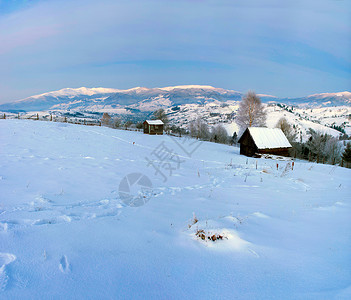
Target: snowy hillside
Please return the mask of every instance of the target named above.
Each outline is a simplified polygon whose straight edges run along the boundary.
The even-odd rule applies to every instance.
[[[264,104],[267,114],[266,126],[271,128],[275,127],[280,118],[285,117],[289,123],[295,127],[299,139],[305,141],[309,138],[307,133],[310,128],[338,137],[341,133],[331,127],[334,125],[343,128],[347,134],[351,135],[351,122],[350,118],[351,112],[351,107],[346,106],[308,109],[278,105],[274,103]],[[235,121],[235,117],[240,103],[236,101],[223,103],[215,102],[202,105],[194,104],[187,104],[167,109],[168,116],[172,123],[184,128],[188,128],[190,123],[200,116],[211,126],[221,122],[227,130],[229,135],[232,136],[234,132],[239,132],[239,128]]]
[[[141,133],[61,123],[0,119],[0,299],[7,299],[207,299],[351,299],[351,247],[350,232],[351,198],[350,169],[301,161],[282,161],[249,158],[239,155],[239,148],[166,136],[149,136]]]

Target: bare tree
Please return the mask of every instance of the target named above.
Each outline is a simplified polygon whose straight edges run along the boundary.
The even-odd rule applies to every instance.
[[[193,137],[200,139],[208,140],[210,136],[210,132],[209,131],[208,126],[199,116],[195,121],[191,122],[189,127],[190,135]]]
[[[101,121],[102,125],[109,126],[111,123],[111,116],[107,113],[103,113],[103,115]]]
[[[249,91],[243,98],[239,105],[239,107],[236,118],[236,122],[242,131],[248,127],[260,127],[265,126],[266,118],[266,113],[259,97],[253,91]]]
[[[280,118],[275,127],[281,129],[289,141],[291,143],[295,142],[295,141],[297,137],[297,133],[291,125],[286,119],[287,118],[281,117],[283,118]]]
[[[334,137],[330,136],[329,137],[326,144],[326,152],[328,160],[328,163],[334,165],[340,160],[342,151],[342,145],[338,139]]]
[[[192,121],[189,125],[189,132],[191,137],[197,137],[198,133],[197,135],[197,128],[195,122],[196,121]]]
[[[165,127],[169,122],[167,115],[168,114],[166,114],[164,109],[160,109],[156,110],[153,114],[153,118],[159,120],[160,120],[164,123]]]
[[[170,129],[172,132],[173,133],[179,134],[180,138],[183,132],[184,135],[185,131],[183,128],[182,128],[178,126],[174,125],[173,124],[170,128]]]
[[[113,126],[113,128],[119,128],[121,125],[121,120],[119,118],[115,117],[116,118],[113,118],[112,122],[111,122]]]
[[[132,121],[128,120],[124,123],[124,125],[125,129],[129,128],[133,123]]]
[[[226,130],[222,124],[218,124],[211,128],[211,137],[210,139],[212,142],[225,144],[228,143],[228,134]]]

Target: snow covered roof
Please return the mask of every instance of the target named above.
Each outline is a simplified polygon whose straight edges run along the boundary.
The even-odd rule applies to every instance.
[[[160,120],[148,120],[144,121],[146,122],[150,125],[163,125],[164,123]]]
[[[280,128],[273,128],[253,127],[249,127],[248,129],[250,134],[254,141],[258,149],[266,149],[283,148],[287,148],[292,147],[288,140]]]

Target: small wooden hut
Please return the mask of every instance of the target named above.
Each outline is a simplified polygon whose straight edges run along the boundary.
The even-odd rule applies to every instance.
[[[240,143],[240,154],[248,156],[253,156],[261,154],[269,154],[285,156],[289,156],[289,150],[292,147],[288,140],[284,134],[281,129],[277,128],[249,127],[244,132],[240,138],[238,142]]]
[[[143,124],[144,134],[156,134],[161,135],[163,134],[163,130],[164,124],[161,120],[145,120]]]

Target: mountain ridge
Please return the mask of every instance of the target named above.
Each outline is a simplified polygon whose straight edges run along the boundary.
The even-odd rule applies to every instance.
[[[163,108],[193,103],[202,104],[210,102],[218,102],[239,101],[244,94],[238,91],[214,87],[207,85],[181,85],[179,86],[173,86],[157,88],[136,87],[128,89],[118,89],[97,87],[93,88],[82,87],[78,88],[65,88],[58,90],[31,96],[17,101],[3,104],[0,105],[0,111],[31,111],[54,110],[66,109],[85,110],[90,110],[108,108],[114,109],[129,108],[147,112],[149,107],[153,109],[156,107]],[[304,97],[292,98],[280,98],[273,95],[258,94],[261,98],[262,102],[272,102],[282,103],[294,106],[314,107],[321,106],[327,106],[351,105],[351,93],[347,91],[342,92],[313,94]]]

